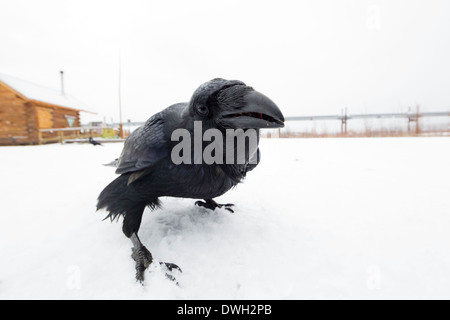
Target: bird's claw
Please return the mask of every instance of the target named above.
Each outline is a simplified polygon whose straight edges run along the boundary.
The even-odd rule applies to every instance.
[[[160,261],[160,265],[164,266],[165,267],[170,271],[177,270],[180,272],[182,272],[181,268],[177,265],[173,263],[161,262]]]
[[[144,281],[144,274],[146,269],[150,266],[153,261],[152,255],[148,249],[144,245],[137,248],[132,248],[132,254],[131,256],[136,263],[136,280],[141,283],[145,282]],[[182,272],[181,268],[177,265],[173,263],[160,262],[160,265],[164,267],[167,270],[171,272],[177,269],[180,273]],[[176,282],[176,278],[172,275],[165,273],[166,278],[172,281]],[[178,281],[177,284],[178,286]]]
[[[182,272],[181,268],[177,265],[172,263],[160,262],[160,265],[167,269],[168,271],[172,272],[173,270],[177,270],[181,273]],[[176,285],[180,285],[179,284],[174,276],[166,272],[165,275],[166,278],[174,282],[176,282]]]
[[[224,204],[223,206],[226,208],[223,208],[231,213],[234,213],[234,210],[230,208],[234,206],[234,204]]]
[[[223,208],[231,213],[235,213],[233,212],[235,211],[230,208],[234,206],[234,204],[219,204],[217,203],[213,200],[207,200],[203,201],[199,201],[195,202],[195,205],[202,207],[204,207],[211,210],[215,210],[217,208]]]

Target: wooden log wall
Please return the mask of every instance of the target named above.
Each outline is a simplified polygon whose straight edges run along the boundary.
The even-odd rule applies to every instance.
[[[81,125],[80,116],[77,110],[70,109],[40,102],[33,102],[38,116],[38,123],[39,129],[64,128],[70,127],[68,119],[69,117],[72,121],[72,127],[80,127]],[[57,142],[68,137],[72,138],[77,135],[72,131],[66,131],[64,132],[45,132],[41,133],[40,139],[45,143],[52,142]]]
[[[29,101],[18,93],[5,86],[0,83],[0,145],[15,145],[38,144],[43,141],[48,142],[56,142],[67,136],[74,136],[73,132],[62,133],[63,137],[61,137],[61,133],[51,132],[40,133],[39,129],[64,128],[69,127],[69,119],[73,127],[81,127],[79,111],[42,102],[33,100]]]
[[[23,144],[28,144],[32,142],[33,137],[30,136],[29,127],[30,122],[34,122],[33,115],[29,112],[30,106],[22,99],[15,94],[15,93],[0,85],[0,145]]]

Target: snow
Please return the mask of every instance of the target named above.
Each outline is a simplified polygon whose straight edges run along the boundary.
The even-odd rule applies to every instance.
[[[219,203],[236,203],[235,214],[222,209],[213,212],[194,206],[194,200],[163,198],[163,209],[144,214],[140,236],[156,260],[177,263],[184,273],[176,273],[179,286],[164,278],[164,273],[156,264],[147,271],[144,286],[135,281],[134,262],[131,258],[131,242],[121,233],[121,223],[102,221],[106,212],[95,212],[96,196],[115,176],[113,168],[100,165],[115,159],[120,153],[123,144],[107,144],[103,147],[94,147],[88,144],[53,145],[25,147],[1,147],[0,152],[0,215],[0,299],[320,299],[450,299],[450,137],[433,138],[311,139],[261,140],[262,163],[247,178],[245,182],[218,199]]]
[[[33,100],[39,101],[64,107],[76,109],[78,110],[85,109],[85,104],[67,93],[63,95],[60,90],[49,88],[24,80],[11,76],[0,73],[0,81],[4,83],[27,98]]]

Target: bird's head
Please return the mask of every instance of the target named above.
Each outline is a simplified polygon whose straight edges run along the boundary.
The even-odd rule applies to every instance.
[[[195,120],[223,129],[242,129],[279,128],[284,127],[284,116],[276,104],[264,95],[247,86],[243,82],[234,80],[227,80],[218,78],[207,82],[200,86],[194,93],[189,103],[189,109]]]

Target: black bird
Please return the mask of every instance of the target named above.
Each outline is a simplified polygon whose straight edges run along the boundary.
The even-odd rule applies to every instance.
[[[120,175],[101,192],[98,199],[97,210],[104,208],[110,212],[106,218],[115,219],[123,215],[123,232],[134,244],[132,257],[136,263],[136,277],[138,281],[144,281],[144,272],[153,261],[152,255],[141,242],[138,233],[145,206],[155,210],[160,204],[158,197],[165,196],[198,199],[205,199],[195,204],[213,210],[224,205],[230,212],[232,204],[220,205],[212,199],[220,196],[238,184],[259,162],[260,156],[258,146],[260,128],[279,128],[284,126],[284,118],[278,107],[267,97],[240,81],[228,80],[217,78],[203,84],[194,93],[189,102],[175,104],[154,115],[141,127],[135,130],[127,139],[118,162],[116,173]],[[228,164],[224,161],[211,164],[194,162],[195,146],[191,141],[192,164],[184,163],[176,165],[171,156],[172,151],[179,142],[171,139],[173,132],[181,127],[193,135],[196,121],[202,124],[202,134],[209,129],[218,129],[225,138],[227,129],[253,129],[257,135],[256,150],[246,150],[244,162]],[[170,269],[180,269],[177,265],[169,263],[160,263]],[[208,143],[204,142],[201,144],[202,151]],[[228,149],[224,149],[223,159],[225,156]]]
[[[102,144],[96,141],[91,137],[89,137],[89,143],[90,143],[95,146],[100,145],[102,146]]]

